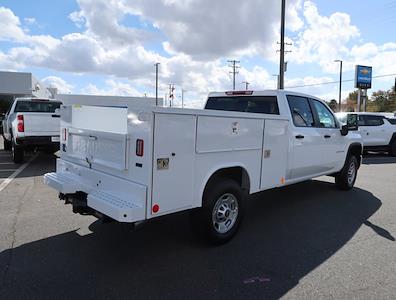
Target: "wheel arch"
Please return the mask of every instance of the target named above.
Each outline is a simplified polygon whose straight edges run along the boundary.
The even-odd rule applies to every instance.
[[[250,192],[251,182],[249,174],[246,167],[242,165],[234,165],[230,166],[222,166],[217,168],[213,170],[206,176],[200,192],[200,200],[202,201],[204,193],[209,186],[214,182],[220,178],[230,178],[234,180],[239,183],[243,191],[249,194]]]
[[[363,144],[362,143],[354,142],[355,143],[351,143],[348,148],[347,155],[346,155],[344,164],[345,164],[347,159],[351,154],[355,155],[358,161],[360,168],[360,166],[362,162]]]
[[[390,140],[389,146],[393,146],[392,145],[396,140],[396,132],[394,132]]]

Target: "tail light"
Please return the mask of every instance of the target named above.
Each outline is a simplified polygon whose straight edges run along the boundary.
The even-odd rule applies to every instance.
[[[137,139],[136,144],[136,155],[142,157],[144,154],[144,140],[140,139]]]
[[[18,115],[17,118],[17,128],[18,132],[24,132],[24,119],[23,115]]]

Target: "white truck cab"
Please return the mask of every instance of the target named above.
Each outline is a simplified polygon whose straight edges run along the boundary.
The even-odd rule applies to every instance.
[[[108,218],[121,222],[137,222],[184,210],[191,210],[194,227],[205,234],[213,243],[225,243],[236,233],[241,220],[246,195],[269,189],[288,185],[324,175],[334,176],[338,187],[345,190],[353,188],[361,161],[362,145],[360,134],[340,125],[331,111],[322,101],[312,96],[286,91],[269,90],[265,91],[239,91],[210,93],[204,110],[151,107],[141,107],[136,105],[114,106],[86,106],[82,105],[62,106],[61,111],[60,157],[57,161],[57,170],[44,176],[45,183],[59,191],[61,199],[72,204],[74,212]],[[350,118],[349,129],[356,129],[357,119]]]
[[[396,125],[394,119],[388,117],[389,114],[364,112],[355,113],[358,115],[358,121],[359,131],[362,137],[365,152],[366,151],[372,150],[375,151],[387,151],[391,156],[396,156]],[[336,115],[341,123],[345,123],[347,116],[351,113],[337,113]]]

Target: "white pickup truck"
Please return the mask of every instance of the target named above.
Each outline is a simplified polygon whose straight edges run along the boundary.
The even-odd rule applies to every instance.
[[[323,102],[312,96],[284,91],[235,91],[210,94],[204,110],[127,106],[123,107],[83,106],[62,106],[61,111],[61,153],[57,163],[57,171],[44,176],[44,182],[60,192],[60,198],[73,205],[73,212],[109,218],[122,222],[136,222],[190,209],[194,227],[204,233],[212,243],[224,243],[235,234],[242,218],[244,202],[246,195],[307,180],[323,175],[333,175],[338,187],[346,191],[353,187],[361,160],[362,144],[360,135],[348,130],[347,126],[341,127],[331,111]],[[350,116],[349,123],[350,129],[356,130],[357,120]]]
[[[360,113],[355,113],[358,115],[358,119],[359,133],[361,134],[365,151],[384,151],[388,152],[392,156],[396,156],[396,122],[394,118],[389,118],[383,113],[358,112]],[[347,116],[351,113],[336,113],[336,116],[342,124],[346,124]]]
[[[24,159],[24,152],[27,148],[44,147],[55,147],[59,145],[60,117],[56,110],[60,108],[61,102],[47,99],[25,98],[17,98],[13,103],[4,117],[3,123],[4,150],[12,150],[12,155],[14,163],[21,163]]]

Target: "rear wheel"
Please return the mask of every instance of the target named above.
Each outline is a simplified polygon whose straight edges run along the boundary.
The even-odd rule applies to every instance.
[[[21,147],[17,145],[13,142],[12,145],[12,154],[13,162],[15,163],[19,163],[23,162],[24,158],[24,149]]]
[[[352,189],[355,183],[357,175],[358,166],[358,162],[357,158],[353,155],[350,155],[347,159],[345,164],[343,168],[340,172],[340,173],[335,176],[335,182],[337,187],[342,190],[348,190]]]
[[[12,146],[12,143],[9,141],[8,141],[3,137],[4,150],[8,151],[11,150]]]
[[[191,217],[193,229],[197,233],[203,234],[212,244],[223,244],[230,240],[237,232],[243,216],[243,193],[239,184],[231,179],[226,178],[222,179],[219,179],[214,182],[205,190],[202,207],[193,211]]]

